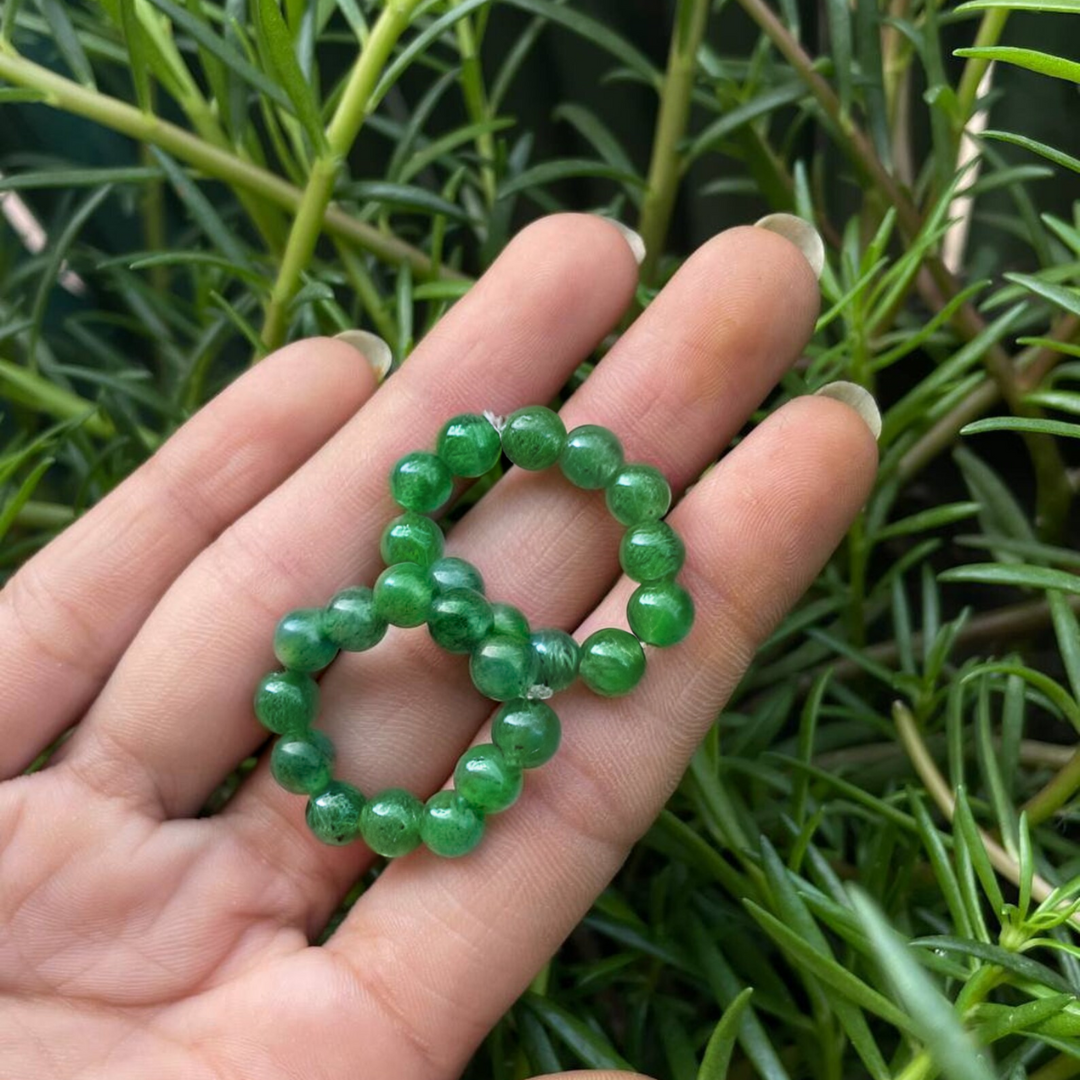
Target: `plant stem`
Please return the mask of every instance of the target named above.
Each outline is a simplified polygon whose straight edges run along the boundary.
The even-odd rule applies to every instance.
[[[660,104],[654,136],[646,189],[639,221],[639,231],[645,244],[646,253],[641,273],[644,282],[654,282],[664,246],[678,189],[681,172],[680,144],[686,132],[695,73],[696,57],[704,35],[711,0],[681,0],[676,12],[666,71],[660,93]]]
[[[455,28],[462,65],[461,79],[463,96],[470,120],[476,125],[489,120],[489,110],[475,29],[471,17],[467,16],[457,21]],[[480,159],[480,176],[486,201],[490,208],[496,201],[495,142],[493,132],[485,131],[477,135],[475,140],[477,152]]]
[[[15,85],[40,91],[45,97],[43,104],[85,117],[136,140],[157,146],[208,176],[245,191],[250,191],[293,213],[298,212],[302,198],[301,190],[277,176],[158,117],[150,117],[131,105],[83,86],[0,47],[0,77]],[[434,272],[431,260],[421,251],[331,206],[326,209],[322,225],[328,232],[371,252],[388,263],[409,265],[420,278],[430,278]],[[444,279],[467,280],[466,276],[442,267],[436,275]]]
[[[1051,779],[1044,787],[1027,801],[1021,809],[1027,813],[1030,825],[1034,826],[1048,819],[1080,789],[1080,748],[1073,753],[1069,760]]]
[[[957,119],[958,135],[967,124],[975,109],[977,93],[984,74],[991,61],[970,56],[966,62],[957,91]],[[974,43],[974,47],[983,48],[995,45],[1000,38],[1010,13],[1010,9],[1002,7],[988,9],[983,16]]]
[[[314,162],[299,204],[267,308],[261,338],[268,351],[280,347],[286,335],[289,305],[298,290],[302,275],[311,262],[323,225],[338,174],[365,120],[375,87],[396,43],[408,25],[419,0],[392,0],[381,13],[350,74],[340,101],[326,132],[326,145]]]

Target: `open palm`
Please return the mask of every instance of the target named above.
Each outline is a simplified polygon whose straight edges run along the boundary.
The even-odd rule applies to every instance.
[[[372,857],[364,846],[322,847],[304,827],[304,801],[273,784],[265,759],[219,815],[194,819],[207,797],[265,739],[251,712],[252,688],[273,662],[270,637],[280,614],[378,574],[377,537],[391,514],[387,473],[402,452],[429,445],[449,415],[547,401],[620,318],[636,287],[636,263],[618,230],[596,217],[560,215],[530,226],[382,388],[353,348],[330,339],[301,342],[267,359],[200,412],[141,470],[23,568],[0,594],[0,1072],[8,1080],[233,1080],[449,1079],[577,922],[657,813],[761,638],[812,580],[865,498],[876,462],[873,438],[854,411],[827,397],[797,399],[773,414],[675,505],[671,518],[689,550],[683,577],[699,615],[685,643],[652,656],[645,680],[629,697],[607,701],[575,689],[560,698],[564,745],[468,857],[450,862],[420,851],[389,866],[323,947],[310,944]],[[590,421],[616,430],[630,458],[658,464],[679,494],[720,453],[806,343],[818,305],[815,279],[805,259],[789,240],[752,227],[721,234],[692,257],[562,409],[568,427]],[[557,475],[510,472],[452,529],[446,548],[480,567],[491,597],[518,605],[535,625],[559,625],[581,637],[599,626],[621,624],[631,583],[618,579],[617,529],[597,494],[575,490]],[[472,690],[462,658],[442,654],[422,631],[395,631],[372,653],[344,655],[323,675],[321,725],[339,746],[338,774],[368,792],[396,784],[424,796],[443,786],[457,756],[485,727],[491,707]],[[19,776],[36,755],[77,720],[79,726],[43,771]]]

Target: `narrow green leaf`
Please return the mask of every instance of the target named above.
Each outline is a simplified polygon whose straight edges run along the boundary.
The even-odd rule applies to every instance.
[[[972,58],[1008,64],[1073,83],[1080,83],[1080,64],[1054,55],[1030,49],[1006,46],[961,48],[954,50],[955,57]]]
[[[968,0],[954,9],[959,14],[992,9],[1002,9],[1046,13],[1061,13],[1080,14],[1080,0]]]
[[[825,5],[829,30],[830,49],[841,107],[841,116],[850,115],[853,85],[853,42],[851,10],[847,0],[826,0]]]
[[[1018,830],[1018,855],[1019,875],[1018,900],[1017,907],[1021,921],[1027,920],[1032,894],[1032,886],[1034,875],[1034,861],[1031,843],[1030,829],[1026,812],[1022,812],[1019,817]]]
[[[98,407],[93,403],[22,366],[0,359],[0,386],[4,386],[9,397],[37,411],[62,421],[81,420],[84,429],[96,438],[111,439],[117,434],[111,423],[98,413]]]
[[[1012,272],[1004,275],[1006,279],[1020,285],[1034,293],[1074,315],[1080,318],[1080,289],[1072,288],[1051,283],[1030,275]]]
[[[619,1055],[606,1039],[578,1018],[548,998],[528,992],[521,1000],[544,1023],[545,1027],[577,1057],[583,1065],[591,1069],[622,1070],[633,1072],[632,1066]]]
[[[69,16],[66,5],[58,0],[36,0],[39,9],[49,29],[51,38],[57,49],[77,81],[87,87],[97,89],[92,69],[78,33]]]
[[[947,936],[931,936],[914,939],[910,944],[913,948],[951,952],[971,956],[986,963],[994,964],[1014,973],[1027,981],[1042,985],[1055,992],[1073,995],[1074,991],[1062,976],[1048,967],[1022,955],[993,944]]]
[[[1080,159],[1071,156],[1049,145],[1021,135],[993,130],[983,132],[982,138],[1002,141],[1018,146],[1045,158],[1057,165],[1076,172],[1080,173]]]
[[[0,509],[0,540],[1,542],[16,520],[20,512],[32,495],[45,473],[56,460],[51,457],[46,457],[37,463],[19,487],[10,497]]]
[[[693,139],[686,151],[685,161],[688,166],[703,154],[714,149],[725,139],[749,123],[778,109],[803,100],[809,94],[801,79],[781,86],[769,88],[754,96],[748,101],[729,110],[725,110],[721,116],[710,124]]]
[[[275,80],[270,78],[251,63],[223,37],[219,36],[205,23],[196,18],[173,0],[148,0],[159,9],[177,26],[190,36],[197,44],[219,60],[235,75],[261,94],[269,98],[280,106],[292,109],[289,96]]]
[[[936,880],[947,905],[954,924],[964,937],[971,936],[972,930],[965,901],[943,840],[921,798],[915,791],[908,790],[908,800],[919,829]]]
[[[148,114],[152,112],[151,88],[146,39],[135,10],[135,0],[119,0],[121,17],[121,24],[130,61],[131,74],[136,100],[141,110]]]
[[[753,989],[747,986],[732,1002],[724,1012],[713,1031],[706,1048],[698,1074],[698,1080],[726,1080],[728,1068],[742,1022],[743,1016],[753,994]]]
[[[863,96],[870,135],[879,159],[887,169],[892,169],[892,143],[884,83],[883,62],[881,46],[882,26],[882,11],[878,0],[855,0],[854,26],[857,58],[863,86]]]
[[[553,119],[566,121],[584,138],[606,163],[623,174],[635,174],[636,170],[630,158],[616,136],[595,113],[583,106],[571,103],[566,103],[558,105],[552,115]]]
[[[255,272],[249,257],[232,230],[223,221],[211,201],[171,157],[155,147],[151,147],[151,152],[189,213],[211,244],[218,248],[225,258],[247,272]]]
[[[979,512],[981,504],[974,502],[959,502],[939,506],[923,511],[889,524],[878,533],[876,539],[883,540],[916,533],[920,533],[970,518]]]
[[[50,189],[48,188],[68,189],[76,187],[97,187],[107,184],[142,183],[160,178],[162,174],[158,168],[130,166],[93,169],[63,168],[0,175],[0,191]]]
[[[748,899],[744,905],[754,919],[777,944],[804,968],[826,984],[851,1001],[903,1031],[910,1032],[912,1028],[909,1019],[902,1010],[835,961],[821,955],[795,931]]]
[[[1076,1000],[1074,995],[1061,993],[1027,1002],[1018,1006],[981,1005],[973,1012],[977,1026],[975,1034],[982,1043],[990,1044],[1004,1037],[1022,1032],[1037,1032],[1042,1024],[1055,1017]]]
[[[911,947],[900,938],[868,896],[860,890],[851,889],[855,909],[873,946],[882,972],[906,1008],[910,1028],[930,1051],[934,1065],[951,1080],[993,1080],[993,1072],[962,1025],[953,1008],[912,954]]]
[[[294,41],[283,17],[277,0],[254,0],[253,9],[256,34],[260,49],[277,82],[283,87],[293,105],[296,115],[316,150],[322,152],[326,147],[326,137],[319,108],[312,85],[304,75],[296,55]]]
[[[1073,697],[1080,702],[1080,624],[1075,611],[1063,594],[1053,589],[1047,591],[1047,598],[1059,651],[1069,682]]]
[[[984,563],[951,568],[940,573],[937,580],[944,582],[963,582],[994,585],[1007,585],[1021,588],[1054,589],[1080,596],[1080,576],[1053,569],[1028,565],[1003,565],[996,563]]]
[[[444,215],[456,221],[466,222],[470,220],[468,212],[460,206],[418,186],[380,181],[359,181],[347,185],[342,193],[363,202],[369,202],[397,210]]]
[[[545,162],[525,170],[499,187],[498,198],[503,199],[527,190],[570,178],[593,177],[610,179],[631,187],[642,187],[644,182],[637,174],[620,171],[606,163],[584,159],[562,159]]]

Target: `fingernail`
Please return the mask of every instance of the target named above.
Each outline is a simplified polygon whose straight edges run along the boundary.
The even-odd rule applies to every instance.
[[[755,223],[755,227],[762,228],[775,233],[787,239],[798,247],[807,260],[816,278],[820,279],[824,265],[825,255],[824,243],[818,232],[806,221],[794,215],[786,213],[774,213],[765,216]]]
[[[881,414],[874,397],[861,385],[848,381],[835,381],[818,389],[814,395],[833,399],[839,401],[853,409],[867,425],[875,440],[880,436],[882,425]]]
[[[374,372],[377,382],[381,383],[389,373],[393,362],[393,356],[389,346],[379,335],[363,330],[347,330],[335,335],[335,339],[342,341],[356,349],[368,363]]]
[[[640,234],[616,219],[602,215],[598,215],[604,220],[616,227],[623,236],[631,250],[636,263],[640,266],[643,262],[646,255],[646,247],[643,239]]]

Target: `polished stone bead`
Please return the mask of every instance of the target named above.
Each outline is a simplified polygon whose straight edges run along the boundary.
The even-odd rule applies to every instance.
[[[561,726],[557,714],[546,702],[538,700],[514,699],[499,708],[492,725],[492,740],[499,747],[508,761],[523,768],[535,768],[547,762],[557,752],[561,737]]]
[[[327,606],[323,621],[324,631],[328,639],[340,648],[349,651],[363,651],[374,647],[385,635],[388,624],[376,611],[373,591],[364,585],[345,589],[337,594]]]
[[[392,625],[403,627],[421,626],[428,619],[434,595],[434,583],[428,570],[414,563],[407,562],[386,568],[376,581],[374,591],[376,610],[380,617]]]
[[[431,573],[438,587],[442,589],[467,588],[483,594],[485,590],[483,579],[478,569],[466,560],[456,557],[448,556],[436,560],[431,567]]]
[[[319,741],[307,735],[294,734],[285,736],[277,741],[272,750],[270,768],[275,779],[282,788],[296,794],[316,795],[325,790],[332,779],[332,760],[328,757]]]
[[[453,475],[444,461],[436,455],[425,451],[417,451],[404,455],[393,467],[390,479],[391,496],[405,509],[422,513],[428,513],[438,509],[449,499],[453,488]]]
[[[522,792],[522,768],[509,762],[499,747],[492,744],[483,744],[472,747],[461,756],[454,771],[455,790],[473,807],[487,813],[496,813],[506,809],[516,801]]]
[[[309,800],[306,812],[307,824],[315,836],[324,843],[338,846],[347,844],[360,837],[360,818],[365,800],[360,791],[348,782],[335,780],[323,791]]]
[[[651,582],[671,579],[678,573],[685,559],[685,547],[682,540],[666,522],[652,521],[628,529],[621,542],[619,552],[620,563],[625,573],[632,579],[639,582]]]
[[[506,636],[525,641],[529,638],[531,631],[527,618],[520,610],[512,605],[504,603],[493,603],[492,608],[494,621],[493,628],[493,635]]]
[[[534,631],[530,637],[530,642],[537,658],[536,684],[547,687],[553,692],[557,692],[569,686],[577,676],[580,654],[580,648],[570,635],[559,629],[544,628]]]
[[[502,443],[503,451],[511,462],[527,470],[543,470],[557,463],[565,445],[567,433],[563,422],[555,412],[543,406],[529,406],[516,411],[509,416],[502,433]]]
[[[606,697],[620,696],[629,692],[637,685],[645,672],[646,660],[640,641],[633,634],[618,628],[604,628],[593,633],[582,643],[579,669],[582,680],[593,692]]]
[[[628,601],[627,614],[631,629],[644,642],[657,646],[670,646],[684,639],[691,628],[694,620],[694,606],[691,596],[673,580],[640,585]]]
[[[442,556],[444,541],[442,531],[434,521],[422,515],[409,511],[395,518],[385,527],[380,544],[380,553],[387,566],[407,562],[429,567]]]
[[[312,729],[307,732],[307,736],[320,750],[332,765],[336,762],[337,752],[335,745],[326,733],[317,729]]]
[[[463,414],[448,421],[441,430],[437,442],[437,453],[456,477],[478,477],[492,468],[500,458],[501,442],[498,431],[484,416],[475,414]]]
[[[303,672],[316,672],[327,666],[337,654],[338,648],[324,633],[323,610],[315,608],[296,609],[285,615],[276,626],[273,642],[274,653],[285,668]]]
[[[623,525],[631,526],[662,518],[670,508],[672,496],[670,485],[659,470],[647,464],[629,464],[620,469],[606,489],[605,496],[609,511]]]
[[[361,813],[360,824],[363,841],[377,854],[387,857],[400,857],[414,850],[420,844],[420,828],[424,807],[423,803],[409,792],[399,788],[391,788],[378,793],[366,802]]]
[[[586,489],[599,489],[607,486],[623,464],[623,450],[617,437],[609,430],[597,425],[582,425],[569,432],[560,460],[560,466],[565,476],[576,486]]]
[[[493,617],[490,604],[481,594],[471,589],[458,589],[439,590],[435,595],[427,622],[430,635],[439,646],[451,653],[469,653],[492,631]]]
[[[255,715],[264,728],[276,734],[283,734],[304,731],[314,720],[318,711],[319,695],[318,684],[307,674],[297,671],[283,671],[268,673],[258,685],[254,698]]]
[[[529,641],[502,635],[492,635],[483,641],[473,653],[470,659],[470,674],[474,685],[481,694],[494,700],[503,701],[522,696],[536,681],[537,657]]]
[[[425,805],[420,828],[421,839],[433,853],[445,857],[456,857],[464,855],[473,850],[481,840],[484,829],[484,817],[454,790],[443,790],[432,796]]]

